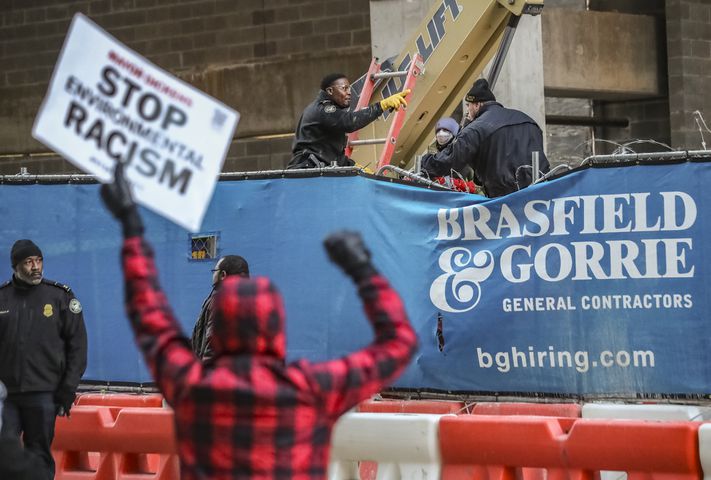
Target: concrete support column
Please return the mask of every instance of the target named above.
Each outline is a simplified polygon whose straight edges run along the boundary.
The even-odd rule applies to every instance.
[[[520,20],[512,43],[497,82],[493,90],[498,100],[505,106],[521,110],[533,118],[543,130],[544,139],[546,139],[545,108],[541,20],[541,16],[524,15]]]

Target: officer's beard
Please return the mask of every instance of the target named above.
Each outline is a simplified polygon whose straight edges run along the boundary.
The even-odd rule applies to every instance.
[[[42,277],[42,271],[33,271],[28,274],[22,271],[19,267],[15,272],[16,277],[23,282],[30,285],[37,285],[41,283]]]

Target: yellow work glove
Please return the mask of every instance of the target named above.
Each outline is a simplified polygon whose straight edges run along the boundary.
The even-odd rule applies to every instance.
[[[383,111],[390,110],[388,109],[398,110],[402,106],[407,106],[407,103],[404,97],[408,95],[412,91],[409,89],[407,89],[395,94],[380,101],[380,105]]]

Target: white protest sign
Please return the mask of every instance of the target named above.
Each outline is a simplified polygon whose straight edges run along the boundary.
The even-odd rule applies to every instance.
[[[116,161],[124,162],[127,179],[132,183],[135,200],[191,231],[199,230],[239,118],[237,112],[157,67],[120,43],[82,14],[76,14],[69,29],[46,96],[34,124],[33,136],[83,170],[95,176],[102,182],[111,182]]]

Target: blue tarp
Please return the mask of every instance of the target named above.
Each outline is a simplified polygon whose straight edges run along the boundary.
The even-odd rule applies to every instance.
[[[628,395],[653,393],[696,394],[711,392],[707,346],[710,335],[709,308],[708,184],[711,179],[711,162],[584,169],[499,199],[426,189],[359,176],[220,181],[203,224],[203,231],[217,233],[219,254],[236,253],[248,258],[252,274],[271,276],[285,297],[289,357],[321,360],[342,355],[367,344],[372,337],[352,284],[328,260],[321,243],[327,232],[343,228],[361,230],[378,266],[401,294],[421,342],[419,354],[396,386],[450,391]],[[69,284],[83,304],[90,342],[86,380],[144,382],[151,380],[137,351],[122,306],[123,291],[119,264],[120,232],[99,201],[97,185],[0,185],[0,213],[5,222],[0,238],[0,251],[7,252],[6,277],[10,277],[9,248],[17,238],[32,238],[44,251],[46,277]],[[156,250],[162,284],[188,336],[204,298],[209,292],[213,262],[190,260],[190,233],[143,209],[148,239]]]

